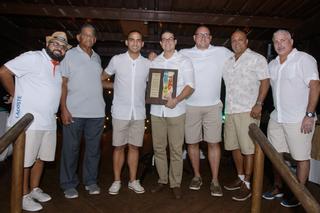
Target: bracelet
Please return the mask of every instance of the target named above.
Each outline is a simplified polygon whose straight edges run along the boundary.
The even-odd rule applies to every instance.
[[[263,106],[264,103],[260,101],[257,101],[256,104],[257,105]]]

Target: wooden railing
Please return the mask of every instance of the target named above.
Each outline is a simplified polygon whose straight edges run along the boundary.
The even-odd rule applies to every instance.
[[[255,149],[254,165],[253,184],[252,201],[251,212],[255,213],[259,213],[261,209],[261,203],[263,182],[264,160],[264,154],[268,157],[277,171],[293,193],[300,202],[304,208],[306,212],[315,213],[320,213],[320,205],[304,185],[299,183],[297,179],[286,164],[281,156],[268,141],[266,137],[260,129],[256,124],[251,124],[249,127],[249,134],[252,139],[256,144]]]
[[[29,113],[25,115],[12,127],[0,138],[0,153],[4,151],[4,150],[9,144],[13,143],[13,157],[12,170],[11,193],[10,203],[11,209],[11,213],[18,213],[22,212],[22,200],[23,178],[24,159],[25,143],[25,131],[28,126],[33,120],[34,118],[32,114]]]

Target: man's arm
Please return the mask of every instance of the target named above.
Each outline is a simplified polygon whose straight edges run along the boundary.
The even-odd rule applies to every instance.
[[[7,67],[3,65],[0,69],[0,81],[4,88],[9,94],[12,98],[14,96],[14,92],[15,88],[13,77],[14,75]]]
[[[65,125],[67,125],[73,122],[71,113],[69,111],[67,107],[66,100],[67,102],[68,88],[68,78],[64,77],[62,77],[62,90],[60,102],[61,115],[62,123]]]
[[[269,79],[262,79],[264,80],[260,80],[260,84],[258,97],[257,98],[256,103],[252,108],[251,113],[250,111],[250,116],[256,119],[260,119],[261,115],[261,114],[263,103],[266,97],[270,86],[270,82]]]
[[[168,100],[165,106],[172,109],[176,107],[177,104],[188,97],[193,93],[194,89],[188,85],[186,85],[179,95],[175,98],[171,98],[171,96],[168,97]]]
[[[113,89],[113,83],[108,81],[108,78],[109,80],[111,76],[109,75],[104,71],[103,71],[101,75],[101,79],[103,88],[106,89]]]
[[[315,112],[319,97],[320,89],[320,81],[318,80],[311,80],[309,83],[309,89],[310,87],[309,93],[307,109],[307,112]],[[312,132],[314,123],[314,118],[305,116],[302,122],[301,128],[301,132],[307,134]]]

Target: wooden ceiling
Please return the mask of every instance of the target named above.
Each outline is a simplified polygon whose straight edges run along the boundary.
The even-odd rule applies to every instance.
[[[127,33],[134,28],[140,30],[145,35],[145,46],[143,55],[152,49],[160,53],[159,38],[160,32],[164,29],[169,29],[175,31],[178,41],[178,49],[193,46],[192,36],[196,27],[200,24],[205,24],[209,26],[213,35],[213,44],[229,46],[229,37],[234,30],[241,29],[248,32],[251,48],[260,52],[266,52],[267,44],[271,42],[272,33],[279,28],[286,28],[293,32],[296,40],[301,42],[313,39],[320,36],[320,28],[316,27],[320,19],[320,0],[314,0],[192,0],[63,0],[0,0],[0,21],[2,29],[0,35],[2,41],[0,55],[2,62],[24,51],[38,49],[44,46],[46,36],[57,30],[62,30],[67,32],[71,44],[76,45],[75,36],[83,23],[88,22],[97,27],[98,39],[95,49],[103,58],[108,58],[114,55],[125,51],[124,40]]]

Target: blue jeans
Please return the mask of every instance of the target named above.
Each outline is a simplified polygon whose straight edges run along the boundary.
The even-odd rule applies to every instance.
[[[60,187],[64,190],[77,187],[79,183],[79,179],[77,173],[81,139],[82,133],[84,134],[85,144],[85,148],[83,164],[83,184],[87,186],[93,184],[97,183],[98,170],[100,158],[100,145],[101,137],[103,130],[104,122],[104,118],[73,118],[74,122],[69,125],[63,125],[63,140],[61,156],[60,175]]]

